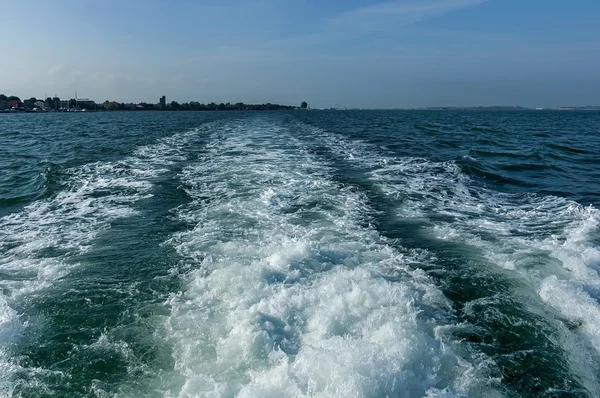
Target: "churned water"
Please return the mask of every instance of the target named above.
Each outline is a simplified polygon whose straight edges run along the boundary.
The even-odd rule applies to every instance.
[[[600,397],[600,112],[298,111],[265,113],[209,112],[49,114],[0,115],[0,396],[39,397]]]

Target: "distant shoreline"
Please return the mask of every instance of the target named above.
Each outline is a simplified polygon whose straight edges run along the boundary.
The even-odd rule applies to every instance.
[[[58,113],[95,113],[148,112],[170,113],[173,112],[259,112],[290,111],[314,111],[319,112],[328,111],[333,112],[356,111],[423,111],[472,112],[491,112],[495,111],[502,112],[539,112],[543,111],[548,112],[569,112],[578,111],[587,112],[600,111],[600,107],[579,107],[557,108],[536,108],[514,107],[437,107],[415,108],[351,108],[347,109],[321,108],[303,109],[295,107],[282,107],[268,109],[264,108],[246,109],[113,109],[81,110],[76,111],[68,110],[47,110],[43,111],[23,110],[16,111],[6,110],[0,110],[0,115],[5,114],[35,114]]]
[[[600,106],[590,106],[568,107],[564,107],[542,108],[544,107],[535,108],[516,106],[473,106],[471,107],[432,107],[414,108],[415,110],[419,109],[424,110],[471,110],[469,111],[484,110],[515,111],[547,111],[551,110],[558,111],[574,111],[581,110],[596,111],[600,111]]]
[[[7,113],[34,113],[57,112],[78,112],[85,111],[89,112],[106,111],[125,111],[129,110],[142,111],[156,110],[161,111],[207,111],[262,110],[282,110],[305,109],[309,108],[307,102],[302,102],[300,106],[284,105],[272,103],[248,104],[242,102],[232,103],[202,103],[195,101],[180,103],[176,101],[166,102],[166,97],[162,96],[157,104],[143,102],[135,103],[127,103],[112,101],[106,101],[98,103],[90,99],[84,99],[72,98],[68,100],[62,100],[58,97],[48,97],[44,100],[33,97],[23,100],[16,96],[0,94],[0,112]]]
[[[26,114],[71,113],[119,113],[126,112],[145,113],[154,112],[161,113],[184,112],[265,112],[288,111],[301,110],[298,108],[285,109],[281,108],[282,109],[249,109],[245,110],[237,109],[217,110],[213,109],[193,110],[180,110],[158,109],[121,109],[109,110],[105,109],[91,110],[82,110],[74,111],[62,110],[36,111],[28,110],[12,111],[8,110],[0,111],[0,114]]]

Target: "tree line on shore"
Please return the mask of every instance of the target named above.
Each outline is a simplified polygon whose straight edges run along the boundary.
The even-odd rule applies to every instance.
[[[65,108],[76,108],[89,110],[106,111],[129,110],[176,110],[212,111],[217,110],[221,111],[234,110],[287,110],[296,109],[299,107],[293,106],[268,103],[262,104],[247,104],[240,102],[234,104],[230,103],[222,103],[218,104],[213,102],[206,104],[194,101],[182,103],[176,101],[172,101],[164,105],[147,103],[143,102],[139,103],[123,103],[112,101],[106,101],[102,103],[95,103],[95,101],[70,99],[67,101],[63,101],[58,97],[48,97],[44,100],[33,97],[22,101],[19,97],[0,94],[0,110],[7,109],[14,107],[30,110],[41,106],[45,109],[50,110],[57,110]],[[299,108],[306,109],[308,105],[303,101]]]
[[[10,108],[14,106],[27,109],[32,109],[35,107],[35,103],[38,102],[38,99],[34,98],[27,99],[23,101],[17,96],[7,96],[3,94],[0,94],[0,110]],[[49,102],[46,103],[52,104],[52,99],[48,98]]]
[[[167,110],[197,110],[201,111],[220,110],[285,110],[294,109],[298,107],[292,106],[268,103],[264,104],[247,104],[240,102],[234,104],[230,103],[223,103],[217,104],[213,102],[208,104],[205,104],[194,101],[182,103],[181,104],[175,101],[171,101],[165,108]],[[143,103],[139,105],[145,106],[148,109],[157,109],[157,105],[151,104],[145,104]]]

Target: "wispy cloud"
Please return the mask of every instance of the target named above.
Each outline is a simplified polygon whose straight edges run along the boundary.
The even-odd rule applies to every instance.
[[[486,0],[408,0],[406,1],[392,1],[354,9],[335,16],[329,20],[329,27],[334,28],[351,27],[355,29],[366,30],[377,30],[384,29],[392,25],[396,26],[409,24],[421,21],[453,11],[453,10],[472,6],[486,2]]]
[[[429,19],[460,9],[481,4],[491,0],[394,0],[373,5],[355,8],[342,12],[323,21],[321,25],[317,30],[299,35],[290,36],[276,39],[269,42],[271,46],[282,48],[294,48],[301,47],[308,48],[346,40],[355,39],[369,33],[380,32],[390,32],[401,27]]]

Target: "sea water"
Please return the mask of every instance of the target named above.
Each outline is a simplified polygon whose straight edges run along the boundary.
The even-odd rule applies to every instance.
[[[599,397],[600,393],[600,113],[539,111],[299,111],[289,112],[139,112],[71,114],[8,114],[0,117],[0,395],[19,397],[320,397]]]

